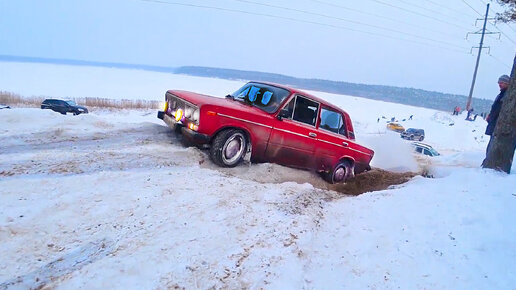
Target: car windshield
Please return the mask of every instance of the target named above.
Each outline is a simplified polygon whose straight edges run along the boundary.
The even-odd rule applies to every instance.
[[[74,101],[70,100],[69,100],[65,102],[72,106],[76,106],[76,103]]]
[[[288,97],[290,93],[288,90],[264,84],[258,83],[248,83],[231,95],[234,99],[248,103],[254,106],[259,108],[268,113],[272,113],[276,111],[287,96]]]

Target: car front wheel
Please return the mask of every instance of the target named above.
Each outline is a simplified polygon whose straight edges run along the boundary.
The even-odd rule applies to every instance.
[[[213,162],[222,167],[234,167],[239,164],[242,160],[246,152],[247,146],[247,141],[245,135],[241,130],[234,129],[230,129],[221,132],[215,137],[212,143],[210,150],[210,157]]]
[[[421,136],[419,139],[419,141],[423,141],[424,140],[424,136]]]
[[[325,175],[325,180],[330,183],[332,184],[339,183],[343,183],[345,182],[352,177],[353,177],[353,167],[349,161],[340,161],[334,168],[334,169]]]

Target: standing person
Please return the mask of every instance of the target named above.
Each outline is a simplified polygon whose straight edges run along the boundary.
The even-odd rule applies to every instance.
[[[501,75],[498,80],[498,84],[500,89],[500,93],[497,96],[491,108],[490,112],[487,116],[486,120],[488,123],[485,134],[491,136],[488,145],[486,149],[486,155],[489,150],[493,137],[492,137],[501,109],[503,102],[504,97],[510,82],[510,77],[507,75]],[[485,159],[483,163],[484,165]]]

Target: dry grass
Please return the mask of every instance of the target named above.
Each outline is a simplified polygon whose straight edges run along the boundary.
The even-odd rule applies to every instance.
[[[160,101],[136,100],[129,100],[125,99],[119,100],[104,98],[97,98],[87,97],[85,98],[72,98],[77,104],[91,108],[101,108],[124,109],[158,109],[160,105]],[[39,107],[44,99],[52,97],[35,96],[29,97],[22,96],[10,92],[0,91],[0,103],[8,105],[12,107]]]

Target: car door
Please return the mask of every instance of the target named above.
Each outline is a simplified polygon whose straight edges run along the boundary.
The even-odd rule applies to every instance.
[[[53,100],[49,102],[49,108],[54,111],[57,112],[61,112],[62,107],[59,100]]]
[[[268,161],[290,166],[302,168],[313,168],[315,162],[313,158],[313,154],[317,136],[316,129],[316,123],[318,116],[320,103],[301,95],[295,95],[287,104],[283,109],[289,111],[282,118],[273,120],[273,126],[267,147],[266,154]]]
[[[349,148],[354,144],[347,137],[348,132],[344,116],[339,111],[322,105],[321,109],[320,120],[317,134],[318,136],[317,141],[318,141],[314,152],[315,158],[317,161],[317,169],[325,171],[333,168],[342,156],[351,155]]]

